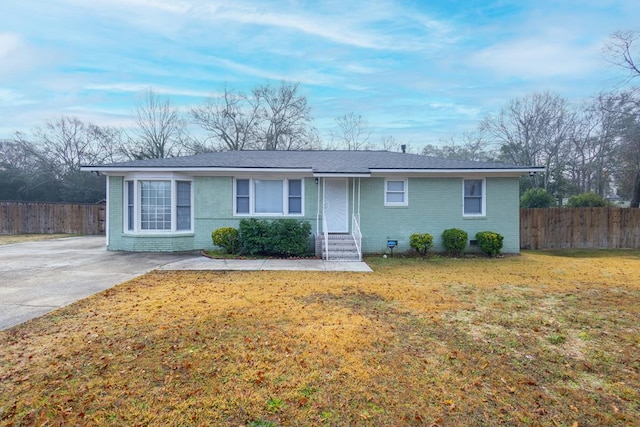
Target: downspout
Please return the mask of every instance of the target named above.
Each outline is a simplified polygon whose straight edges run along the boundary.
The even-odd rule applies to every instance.
[[[326,217],[325,202],[325,189],[326,183],[324,177],[322,180],[323,193],[322,202],[322,221],[323,235],[325,251],[325,260],[329,262],[329,256],[328,233],[328,229]]]
[[[110,201],[109,192],[109,185],[110,177],[111,176],[107,175],[105,180],[106,182],[106,192],[105,215],[105,234],[106,238],[105,240],[107,249],[109,246],[109,219],[110,213],[109,206],[110,204],[109,199]],[[123,179],[122,185],[124,185],[124,181]]]
[[[316,187],[317,193],[317,205],[316,224],[316,235],[320,235],[320,189],[319,178],[315,178]]]

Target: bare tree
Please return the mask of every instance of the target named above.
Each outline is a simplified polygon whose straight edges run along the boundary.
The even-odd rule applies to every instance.
[[[293,150],[313,147],[317,140],[316,132],[312,125],[312,119],[306,97],[298,93],[299,83],[282,82],[277,88],[267,84],[256,87],[253,91],[254,98],[260,102],[259,113],[260,123],[258,133],[258,140],[263,150]]]
[[[572,146],[567,163],[567,172],[576,191],[581,193],[588,192],[595,192],[603,197],[609,196],[614,175],[618,165],[616,159],[620,143],[620,139],[623,123],[615,95],[602,93],[582,109],[576,122],[576,131],[572,139]]]
[[[255,87],[249,96],[242,92],[235,92],[225,87],[224,92],[220,95],[209,99],[205,105],[191,110],[191,116],[194,122],[211,134],[209,138],[218,142],[217,149],[234,150],[256,149],[269,150],[291,150],[316,148],[319,144],[317,134],[312,124],[312,119],[306,97],[299,94],[299,84],[283,82],[277,87],[267,84]]]
[[[372,133],[372,129],[369,127],[367,119],[352,112],[351,112],[335,119],[339,128],[339,136],[342,140],[344,148],[348,150],[365,150],[370,148],[369,139]]]
[[[23,151],[44,162],[48,163],[57,170],[60,175],[77,172],[82,165],[101,163],[105,161],[117,160],[117,144],[120,134],[117,129],[96,126],[91,123],[86,123],[75,117],[64,116],[57,120],[47,122],[43,127],[35,127],[31,137],[19,132],[16,133],[16,141],[21,147]]]
[[[637,44],[640,37],[640,32],[634,31],[618,31],[611,34],[609,41],[605,46],[605,54],[608,61],[613,64],[628,71],[629,75],[628,77],[629,81],[640,76],[640,50],[634,52],[634,49],[638,49]]]
[[[221,95],[210,97],[203,106],[196,107],[191,110],[191,116],[195,123],[210,133],[210,138],[218,142],[217,149],[235,150],[256,149],[259,119],[259,100],[254,97],[250,99],[245,93],[235,92],[226,87]]]
[[[621,92],[617,98],[618,111],[624,121],[620,143],[620,148],[618,160],[620,167],[617,176],[624,193],[628,192],[631,197],[631,207],[640,208],[640,87],[634,86]],[[640,38],[640,31],[619,31],[611,34],[609,42],[605,47],[605,54],[609,62],[627,71],[628,74],[626,84],[640,76],[640,49],[638,45]]]
[[[422,151],[423,155],[461,160],[480,161],[488,161],[493,159],[497,156],[496,153],[486,149],[488,144],[483,138],[482,133],[471,133],[467,132],[462,134],[462,141],[458,142],[452,136],[447,140],[443,140],[440,146],[430,144],[426,145]]]
[[[169,99],[163,99],[150,89],[145,94],[142,100],[138,103],[135,113],[135,128],[127,143],[122,146],[122,152],[132,159],[163,158],[177,156],[188,146],[190,139],[187,132],[187,124],[180,115],[177,108],[172,106]]]
[[[382,150],[389,151],[399,151],[400,146],[393,136],[387,135],[389,136],[382,136],[380,139],[380,144],[379,144]],[[406,144],[405,146],[405,151],[406,149]]]
[[[640,102],[637,91],[630,90],[614,95],[615,103],[611,111],[618,114],[619,126],[618,130],[619,134],[619,139],[617,145],[617,154],[615,157],[616,178],[620,194],[630,198],[630,206],[636,208],[640,207]]]
[[[104,179],[80,170],[80,166],[118,160],[118,140],[120,136],[119,130],[86,123],[75,117],[63,117],[57,120],[47,122],[44,126],[34,128],[30,136],[18,131],[12,145],[12,169],[16,177],[26,176],[21,182],[18,197],[23,200],[27,198],[38,200],[57,201],[95,201],[104,198]]]
[[[513,100],[495,116],[487,116],[480,125],[480,130],[500,146],[500,155],[502,160],[515,164],[534,166],[542,166],[546,167],[546,173],[536,176],[535,180],[542,180],[534,183],[560,196],[566,191],[564,171],[572,137],[575,127],[575,113],[570,109],[566,100],[554,94],[543,92]]]

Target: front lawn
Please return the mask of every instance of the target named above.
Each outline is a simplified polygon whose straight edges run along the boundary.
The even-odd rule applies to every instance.
[[[0,333],[0,425],[227,425],[231,426],[348,425],[435,425],[627,426],[636,424],[640,418],[640,253],[631,251],[596,257],[529,252],[517,257],[453,259],[368,259],[375,273],[269,272],[154,272],[28,323]]]

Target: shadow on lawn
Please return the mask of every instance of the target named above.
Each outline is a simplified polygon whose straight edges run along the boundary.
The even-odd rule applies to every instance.
[[[640,257],[640,250],[636,249],[555,249],[553,250],[535,250],[523,251],[523,253],[529,253],[539,255],[543,255],[555,257],[580,258],[612,258],[619,257],[639,259]]]

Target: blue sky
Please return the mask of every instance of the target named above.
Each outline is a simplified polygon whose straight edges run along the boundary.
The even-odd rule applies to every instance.
[[[474,128],[485,115],[496,112],[511,99],[547,89],[577,103],[618,84],[624,73],[606,62],[601,49],[613,30],[639,30],[640,4],[637,0],[433,1],[341,0],[337,1],[195,0],[0,0],[0,139],[67,114],[100,125],[129,127],[136,102],[147,88],[170,98],[173,104],[186,111],[225,87],[246,91],[261,83],[300,82],[301,93],[308,97],[319,133],[325,141],[336,127],[335,118],[351,112],[366,118],[374,131],[372,142],[389,135],[415,149]]]

